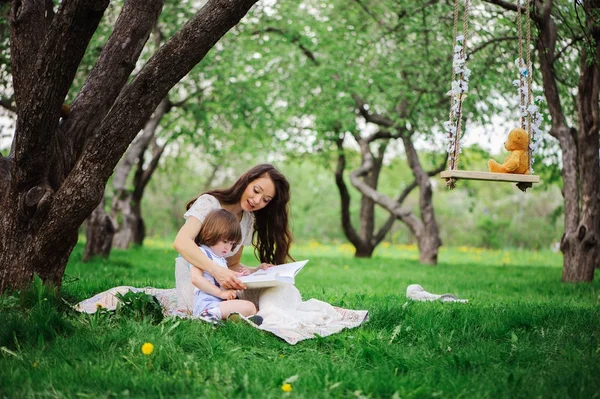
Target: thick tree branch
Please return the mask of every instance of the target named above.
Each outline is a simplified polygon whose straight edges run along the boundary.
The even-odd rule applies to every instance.
[[[361,179],[361,177],[367,175],[374,165],[372,156],[368,153],[363,152],[363,164],[349,175],[353,186],[359,190],[362,194],[389,211],[392,214],[406,223],[415,236],[419,237],[423,228],[423,223],[408,210],[402,209],[400,205],[392,199],[378,192],[372,188]],[[363,142],[358,144],[361,146],[361,151],[364,151],[364,146],[369,144]]]
[[[16,172],[13,177],[20,187],[27,187],[37,183],[41,175],[46,177],[50,164],[51,146],[48,145],[55,133],[58,126],[61,107],[89,41],[96,29],[104,11],[108,4],[108,0],[74,0],[62,2],[54,19],[48,35],[39,52],[33,73],[33,85],[27,88],[29,94],[17,101],[17,108],[19,124],[15,133],[15,138],[13,143]],[[13,69],[13,77],[17,76]]]
[[[372,113],[367,109],[367,105],[366,101],[359,96],[353,92],[352,96],[354,100],[360,115],[368,122],[373,123],[379,126],[384,127],[392,127],[395,125],[394,121],[387,117],[383,115]]]
[[[164,153],[167,143],[165,143],[161,146],[158,145],[154,136],[153,141],[153,156],[149,164],[144,170],[144,172],[141,177],[139,186],[141,191],[143,191],[149,182],[158,165],[161,158]],[[141,198],[141,195],[138,196]],[[137,186],[136,189],[137,192]]]
[[[131,145],[115,171],[113,179],[113,187],[117,193],[126,190],[126,181],[136,160],[140,159],[154,137],[161,120],[168,110],[168,98],[164,98],[160,103],[153,114],[144,127],[143,131]]]
[[[118,96],[135,66],[137,61],[162,9],[163,0],[127,0],[124,5],[115,25],[114,29],[80,92],[74,101],[71,110],[71,115],[62,125],[63,136],[71,140],[74,154],[73,159],[81,152],[86,141],[98,126]]]
[[[217,41],[241,19],[257,0],[209,0],[206,5],[155,53],[134,79],[123,91],[101,124],[97,132],[86,147],[74,168],[57,194],[57,203],[62,203],[61,207],[53,207],[51,220],[61,220],[65,214],[78,215],[70,220],[77,220],[86,217],[92,209],[89,204],[81,204],[73,199],[71,191],[75,187],[86,187],[86,194],[93,198],[92,205],[97,204],[102,197],[103,187],[120,157],[125,151],[128,145],[172,87],[188,73],[196,64],[200,62]]]
[[[397,215],[391,214],[383,226],[377,234],[375,240],[378,245],[384,237],[387,232],[393,223],[397,219]],[[395,201],[400,205],[402,205],[406,198],[418,185],[417,180],[413,180],[408,186],[407,185]],[[427,172],[428,176],[433,176],[438,174],[442,171],[446,169],[448,155],[446,154],[445,161],[437,168],[431,171]]]
[[[544,1],[544,6],[539,15],[536,12],[534,7],[531,7],[530,12],[530,18],[536,22],[539,22],[544,16],[548,16],[552,5],[552,0]],[[511,11],[517,12],[518,10],[517,3],[503,0],[483,0],[489,3],[499,6],[506,10]],[[527,12],[525,6],[521,6],[521,13]],[[532,4],[535,6],[536,2],[532,0]]]
[[[516,4],[515,3],[502,0],[485,0],[489,3],[497,5],[507,10],[516,12],[518,8]]]
[[[400,128],[396,130],[396,133],[392,133],[386,130],[378,130],[364,140],[368,143],[370,143],[377,140],[384,139],[397,139],[401,137],[405,134],[408,134],[408,131],[404,128]]]
[[[34,72],[37,59],[38,51],[43,42],[46,33],[45,26],[45,6],[44,2],[35,0],[24,0],[20,1],[14,1],[12,5],[10,18],[11,32],[11,65],[13,85],[17,107],[22,103],[26,102],[27,98],[33,95],[31,88],[35,80],[35,76]]]

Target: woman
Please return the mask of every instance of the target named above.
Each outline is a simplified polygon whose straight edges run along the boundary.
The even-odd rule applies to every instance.
[[[187,203],[186,222],[179,231],[173,245],[180,255],[190,264],[212,275],[223,288],[241,290],[247,288],[238,280],[237,275],[246,275],[258,269],[247,267],[240,262],[244,246],[254,245],[256,257],[263,263],[258,267],[264,268],[283,263],[290,257],[289,253],[292,237],[288,227],[290,191],[288,180],[271,164],[260,164],[247,171],[229,188],[212,190]],[[220,208],[224,209],[236,216],[242,230],[242,244],[224,256],[227,261],[228,269],[220,267],[210,259],[199,249],[196,240],[204,219],[209,212]]]
[[[242,175],[231,188],[208,191],[188,204],[188,209],[184,216],[187,220],[178,233],[173,245],[181,256],[176,261],[176,289],[159,289],[148,287],[141,289],[128,286],[116,287],[81,302],[75,307],[78,311],[93,313],[99,308],[114,309],[119,301],[118,294],[124,294],[129,291],[140,292],[155,296],[161,304],[166,314],[185,317],[190,315],[193,304],[193,287],[190,277],[189,264],[210,273],[224,289],[246,289],[236,276],[257,270],[240,264],[243,246],[253,245],[262,268],[283,263],[290,257],[289,251],[292,240],[288,225],[289,184],[283,175],[271,165],[263,164],[254,167]],[[259,328],[272,333],[293,345],[304,339],[333,334],[345,328],[355,328],[367,319],[367,311],[357,311],[333,307],[329,304],[313,299],[303,301],[299,292],[293,284],[264,289],[246,290],[237,298],[251,301],[258,309],[263,322]],[[220,267],[198,248],[196,241],[205,217],[213,210],[222,208],[232,213],[240,224],[242,232],[242,244],[225,255],[228,268]]]

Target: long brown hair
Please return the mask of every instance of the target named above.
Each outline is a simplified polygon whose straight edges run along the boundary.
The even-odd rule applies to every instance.
[[[239,202],[247,186],[253,181],[266,175],[273,181],[275,188],[275,195],[264,208],[254,212],[255,218],[253,241],[256,256],[260,262],[279,264],[285,263],[288,258],[293,260],[289,253],[292,237],[289,227],[289,211],[290,189],[289,184],[285,176],[272,165],[268,164],[258,164],[239,177],[237,181],[229,188],[210,190],[204,193],[214,196],[222,204],[231,205]],[[188,210],[197,198],[187,204]]]

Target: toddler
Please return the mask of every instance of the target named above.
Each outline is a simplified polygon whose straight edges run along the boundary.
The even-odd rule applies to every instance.
[[[193,311],[194,316],[203,318],[213,322],[218,320],[225,319],[232,313],[238,313],[247,317],[255,315],[257,310],[254,304],[250,301],[237,299],[237,294],[235,290],[222,289],[217,281],[208,273],[203,271],[196,267],[191,267],[190,272],[192,283],[195,287]],[[218,209],[209,213],[202,224],[196,241],[199,245],[201,250],[212,260],[220,266],[227,268],[227,263],[223,255],[230,253],[240,242],[242,237],[239,221],[231,213],[223,209]]]

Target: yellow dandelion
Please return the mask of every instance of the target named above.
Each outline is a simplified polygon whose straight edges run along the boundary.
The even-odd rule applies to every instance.
[[[292,390],[292,385],[288,383],[286,383],[281,386],[282,391],[287,392],[291,392]]]
[[[38,363],[34,361],[32,364],[32,367],[37,368],[38,367]]]
[[[345,270],[348,270],[349,268],[348,264],[347,266],[346,264],[344,267]]]
[[[147,342],[142,345],[141,350],[144,355],[151,355],[154,349],[154,345],[151,343]]]
[[[280,354],[279,356],[280,358],[284,358],[284,354]]]

